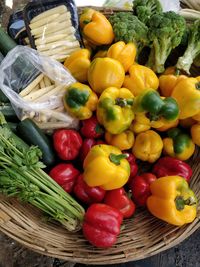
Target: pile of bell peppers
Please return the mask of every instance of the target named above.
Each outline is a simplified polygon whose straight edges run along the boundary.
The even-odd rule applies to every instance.
[[[93,9],[87,9],[80,17],[80,25],[83,36],[85,47],[74,52],[65,60],[64,65],[77,81],[68,87],[63,98],[65,110],[72,116],[80,120],[79,130],[65,129],[56,130],[53,134],[53,144],[58,157],[58,164],[48,172],[52,178],[86,207],[86,212],[83,224],[83,233],[85,237],[92,245],[102,248],[111,247],[117,240],[123,221],[129,219],[134,221],[135,210],[146,209],[153,215],[167,223],[179,226],[192,222],[196,218],[197,206],[197,199],[189,184],[192,177],[192,169],[186,160],[191,159],[196,147],[200,145],[200,77],[189,77],[177,70],[172,66],[159,76],[149,68],[136,62],[137,49],[134,43],[115,42],[111,24],[104,15]],[[143,167],[147,168],[147,172]]]

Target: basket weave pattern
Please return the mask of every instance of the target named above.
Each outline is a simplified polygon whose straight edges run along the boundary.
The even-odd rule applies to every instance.
[[[145,258],[153,255],[175,246],[196,231],[200,226],[200,204],[198,207],[197,218],[190,224],[179,228],[165,223],[150,215],[147,210],[138,210],[133,218],[125,221],[125,226],[120,235],[116,244],[111,249],[99,249],[91,246],[80,233],[70,233],[59,225],[45,220],[43,214],[35,208],[27,204],[20,203],[15,199],[8,199],[0,195],[0,230],[23,245],[37,252],[50,256],[71,261],[90,264],[109,264],[120,263]],[[193,174],[190,186],[196,194],[200,203],[200,149],[196,149],[195,153],[189,162],[193,170]],[[118,10],[103,9],[105,15],[109,15]],[[191,6],[187,0],[188,7],[197,8],[195,4],[196,0],[191,0]],[[200,70],[194,68],[193,74],[200,74]]]

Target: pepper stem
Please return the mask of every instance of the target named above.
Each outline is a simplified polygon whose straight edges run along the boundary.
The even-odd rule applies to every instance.
[[[119,107],[124,107],[128,105],[132,105],[133,103],[133,99],[128,99],[120,98],[116,98],[115,103],[115,104],[121,106]]]
[[[175,202],[177,210],[181,211],[182,210],[184,209],[185,205],[191,206],[196,204],[196,200],[192,197],[187,198],[189,199],[184,200],[182,196],[178,196],[175,198]]]
[[[110,153],[109,157],[110,161],[116,165],[120,165],[120,161],[123,159],[127,158],[127,155],[125,154],[119,154],[117,155],[113,153]]]
[[[195,84],[196,89],[199,90],[200,90],[200,82],[199,82]]]

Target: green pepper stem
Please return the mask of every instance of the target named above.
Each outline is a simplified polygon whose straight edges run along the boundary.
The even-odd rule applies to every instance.
[[[192,206],[192,205],[196,205],[196,200],[192,197],[187,198],[189,199],[185,199],[181,196],[177,196],[175,199],[175,202],[177,210],[181,211],[182,210],[185,208],[185,205]]]
[[[113,153],[110,153],[109,157],[110,161],[116,165],[120,165],[120,161],[123,159],[127,158],[127,155],[125,154],[119,154],[117,155]]]
[[[200,82],[199,82],[195,84],[196,89],[199,90],[200,90]]]
[[[117,105],[121,107],[124,107],[128,105],[132,105],[133,103],[133,99],[118,98],[116,98],[115,103]]]

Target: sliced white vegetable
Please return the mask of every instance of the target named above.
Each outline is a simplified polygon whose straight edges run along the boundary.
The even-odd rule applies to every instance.
[[[41,90],[42,89],[45,87],[44,79],[42,79],[39,84]]]
[[[68,35],[66,34],[54,34],[56,35],[52,35],[49,37],[47,39],[45,35],[44,38],[40,38],[35,40],[35,45],[38,46],[36,45],[41,45],[53,42],[60,40],[66,39]]]
[[[57,54],[68,54],[69,49],[70,51],[72,50],[65,46],[60,46],[60,47],[53,49],[48,50],[46,51],[42,51],[41,54],[47,56],[53,56]],[[73,50],[74,52],[74,47]]]
[[[43,113],[45,113],[45,112],[50,116],[60,121],[66,122],[70,122],[68,121],[72,119],[68,117],[67,113],[63,112],[58,112],[51,110],[43,110]]]
[[[48,78],[50,77],[44,76],[44,79],[45,87],[51,86],[51,84],[52,84],[50,79]]]
[[[51,16],[50,16],[48,21],[39,27],[35,27],[35,26],[31,28],[31,32],[34,36],[36,34],[48,26],[52,25],[54,21],[54,23],[60,23],[65,22],[65,21],[70,23],[71,26],[71,14],[68,12],[58,16],[57,19],[52,19]]]
[[[23,97],[29,94],[39,83],[43,78],[44,76],[44,74],[41,74],[33,81],[24,89],[18,94]]]
[[[30,23],[29,25],[30,29],[33,29],[38,28],[53,21],[57,19],[60,15],[59,13],[55,14],[54,14],[42,19],[37,21],[34,23]]]
[[[70,34],[74,34],[75,32],[75,28],[72,26],[69,27],[64,29],[62,29],[60,30],[55,33],[55,35],[62,34],[68,34],[66,35]],[[42,33],[44,34],[35,35],[34,38],[36,39],[40,39],[38,38],[42,39],[52,37],[52,36],[51,32],[50,34],[46,34]]]
[[[34,101],[39,98],[43,96],[45,94],[54,89],[55,87],[52,85],[53,86],[45,87],[36,91],[32,93],[29,93],[31,94],[25,96],[24,99],[28,101]]]
[[[31,34],[34,35],[40,35],[44,36],[45,34],[50,33],[57,32],[59,30],[67,28],[71,26],[72,24],[71,25],[71,20],[68,21],[58,22],[56,22],[56,21],[43,26],[42,27],[31,30]]]
[[[46,17],[57,13],[61,14],[67,11],[67,7],[65,5],[62,5],[58,6],[54,8],[48,10],[38,15],[31,20],[31,23],[33,23],[42,19],[46,18]]]
[[[37,99],[35,102],[41,102],[48,101],[50,96],[58,96],[62,94],[63,94],[64,90],[65,92],[66,86],[60,85],[58,86],[42,95],[38,98]],[[40,92],[42,90],[41,88]]]
[[[73,42],[69,41],[62,40],[52,43],[50,43],[45,45],[41,45],[37,46],[37,50],[42,51],[43,51],[56,48],[61,46],[65,46],[67,48],[71,48],[75,47],[80,46],[79,42],[77,40],[75,41],[71,41]]]

